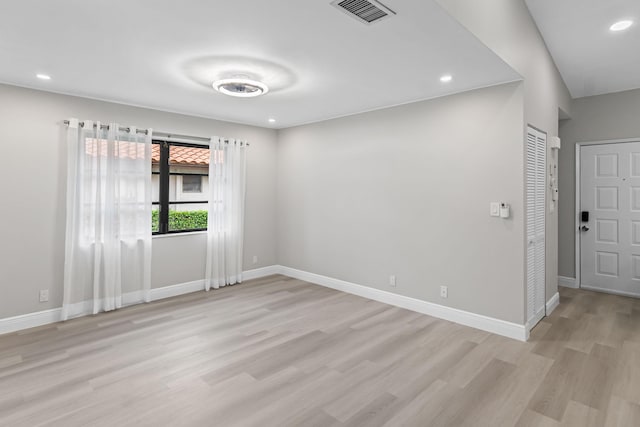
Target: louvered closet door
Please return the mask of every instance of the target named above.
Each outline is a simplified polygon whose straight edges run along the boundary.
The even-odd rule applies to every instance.
[[[526,146],[526,197],[527,271],[527,325],[531,328],[537,324],[545,315],[545,231],[546,175],[546,134],[528,126]]]

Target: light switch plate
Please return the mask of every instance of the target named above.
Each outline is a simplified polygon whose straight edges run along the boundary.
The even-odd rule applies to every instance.
[[[500,202],[491,202],[490,205],[490,216],[499,217],[500,215]]]

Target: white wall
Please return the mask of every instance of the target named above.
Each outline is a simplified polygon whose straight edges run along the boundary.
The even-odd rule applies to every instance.
[[[127,124],[180,134],[199,136],[218,135],[245,139],[252,143],[248,156],[248,171],[244,265],[246,269],[276,264],[275,223],[276,132],[272,130],[229,123],[20,88],[0,84],[0,137],[1,155],[0,180],[3,190],[3,202],[0,214],[0,319],[61,306],[62,294],[65,212],[66,152],[63,140],[63,120],[72,117]],[[202,279],[205,267],[206,235],[201,234],[153,238],[152,287],[158,287]],[[50,289],[50,302],[38,303],[38,289]],[[254,254],[260,259],[257,264],[250,263]]]
[[[523,159],[523,120],[521,84],[515,83],[278,131],[278,261],[283,265],[517,323],[524,324]],[[489,216],[489,201],[503,201],[513,204],[513,218],[505,220]],[[449,299],[439,298],[439,285],[449,285]],[[397,288],[390,288],[387,283],[391,274],[397,275]]]
[[[559,108],[566,114],[570,114],[571,97],[526,6],[524,0],[485,0],[479,1],[457,0],[437,0],[440,5],[514,69],[524,78],[524,111],[525,123],[547,132],[548,136],[558,136]],[[547,210],[546,225],[546,296],[548,301],[557,291],[558,249],[558,210],[552,213]],[[521,132],[523,142],[525,130]],[[551,158],[550,150],[547,157]]]
[[[617,139],[636,138],[640,137],[640,89],[582,98],[574,100],[571,109],[572,113],[571,119],[562,121],[560,125],[560,136],[562,140],[563,147],[560,153],[559,178],[559,190],[560,194],[559,215],[560,219],[559,228],[560,235],[559,246],[560,251],[559,264],[559,275],[569,277],[575,277],[575,144],[579,142],[599,141]]]

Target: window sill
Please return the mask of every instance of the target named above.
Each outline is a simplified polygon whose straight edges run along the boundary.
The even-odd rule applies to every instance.
[[[152,235],[152,239],[160,239],[176,237],[182,237],[195,235],[206,234],[208,230],[203,230],[201,231],[186,232],[180,233],[172,233],[162,234]]]

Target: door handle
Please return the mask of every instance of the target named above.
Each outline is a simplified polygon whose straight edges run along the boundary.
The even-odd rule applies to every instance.
[[[584,232],[588,231],[589,229],[589,227],[585,225],[584,225],[580,227],[580,230]]]

